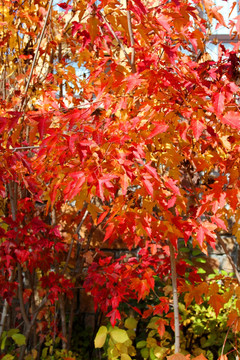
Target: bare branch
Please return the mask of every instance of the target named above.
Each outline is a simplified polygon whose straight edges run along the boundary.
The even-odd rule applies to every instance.
[[[21,147],[16,147],[12,149],[14,151],[12,152],[23,150],[33,149],[37,149],[41,147],[39,146],[25,146]]]
[[[132,28],[131,15],[130,10],[127,10],[127,15],[128,29],[130,38],[131,50],[131,64],[132,72],[134,73],[136,72],[135,59],[135,50],[134,45],[135,45],[133,32]],[[126,0],[126,5],[128,5],[128,0]]]
[[[19,296],[20,308],[23,319],[28,329],[31,325],[31,324],[29,320],[25,309],[23,297],[23,288],[22,271],[21,266],[18,262],[17,266],[18,272],[18,288]]]
[[[115,39],[118,43],[120,47],[124,53],[126,58],[128,61],[131,67],[133,73],[134,72],[135,72],[132,66],[132,63],[130,58],[128,54],[125,49],[124,45],[123,44],[113,29],[111,25],[103,14],[101,13],[102,18],[105,23]]]
[[[70,260],[73,247],[74,243],[74,237],[73,237],[70,245],[67,257],[66,262],[63,269],[61,273],[64,274],[68,266]],[[76,230],[76,234],[79,234],[80,231],[84,221],[85,221],[86,218],[88,214],[88,211],[87,208],[83,216],[83,217],[80,222]]]
[[[34,58],[32,64],[30,74],[26,86],[24,94],[23,101],[21,105],[21,109],[23,112],[27,103],[27,99],[26,97],[30,84],[33,75],[33,71],[36,63],[39,50],[41,44],[45,31],[48,20],[50,14],[53,1],[54,0],[50,0],[50,1],[47,14],[45,20],[44,25],[42,29],[38,44],[37,48],[35,52]]]

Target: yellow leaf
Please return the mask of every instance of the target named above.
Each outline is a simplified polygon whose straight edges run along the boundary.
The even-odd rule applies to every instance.
[[[107,332],[108,332],[106,327],[105,326],[101,326],[98,331],[95,338],[94,342],[95,348],[99,348],[103,347],[104,344],[106,340]]]
[[[121,360],[131,360],[131,357],[127,354],[121,354]]]
[[[122,329],[116,328],[114,329],[110,332],[110,335],[113,340],[118,343],[123,343],[128,340],[129,340],[129,338],[126,331]]]
[[[130,317],[125,320],[125,324],[124,324],[127,329],[136,329],[137,325],[137,320],[133,318]]]

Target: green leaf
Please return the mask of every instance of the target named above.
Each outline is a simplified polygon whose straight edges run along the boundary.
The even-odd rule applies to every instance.
[[[144,348],[146,345],[147,344],[145,340],[144,340],[137,342],[136,347],[138,349]]]
[[[201,250],[197,249],[196,249],[192,251],[192,255],[194,256],[198,256],[198,255],[202,254]]]
[[[149,349],[145,347],[146,348],[142,348],[140,352],[141,352],[141,356],[145,359],[147,359],[149,356]]]
[[[2,341],[1,344],[1,350],[2,352],[5,348],[6,340],[7,340],[7,336],[5,336]]]
[[[19,346],[25,345],[26,343],[26,339],[24,335],[22,334],[14,334],[11,336],[15,343]]]
[[[204,269],[200,268],[199,268],[197,272],[199,274],[205,274],[206,272]]]
[[[200,263],[206,263],[206,259],[202,258],[196,258],[196,261]]]
[[[181,249],[180,247],[180,251],[185,253],[189,253],[190,251],[190,249],[186,247],[182,247]]]
[[[98,331],[95,338],[94,342],[95,348],[99,348],[103,347],[104,343],[105,343],[107,334],[108,332],[107,328],[105,326],[101,326]]]
[[[127,329],[136,329],[137,325],[137,320],[131,317],[130,317],[126,319],[124,324]]]
[[[188,259],[184,259],[184,260],[188,265],[193,266],[193,262],[192,261]]]
[[[126,331],[122,329],[116,328],[114,328],[110,333],[110,335],[112,339],[113,340],[118,343],[123,343],[128,340],[129,340],[129,338]]]
[[[0,360],[10,360],[14,359],[14,356],[9,354],[7,354]]]
[[[18,329],[10,329],[9,331],[8,329],[7,336],[10,337],[11,337],[15,334],[19,333],[20,330]]]

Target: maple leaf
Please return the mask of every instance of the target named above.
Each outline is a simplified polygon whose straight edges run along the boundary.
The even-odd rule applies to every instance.
[[[107,228],[105,234],[104,240],[102,241],[107,241],[109,239],[113,232],[115,228],[115,225],[112,223],[110,223]]]
[[[153,186],[151,182],[147,179],[143,179],[143,184],[145,187],[149,195],[151,195],[153,198]]]
[[[197,139],[195,140],[199,140],[200,136],[201,136],[204,129],[205,129],[205,125],[200,120],[196,119],[195,121],[195,119],[191,121],[191,128],[193,132],[194,136]]]
[[[169,126],[165,124],[157,124],[155,128],[150,134],[147,139],[151,139],[155,136],[161,133],[166,132]]]
[[[225,114],[225,115],[220,118],[222,123],[227,124],[225,125],[230,125],[231,127],[239,130],[240,128],[240,116],[239,112],[230,111]]]
[[[126,91],[128,92],[132,91],[132,90],[140,85],[141,85],[142,81],[139,77],[138,73],[130,75],[126,78],[125,82],[127,83],[127,87]]]
[[[205,235],[204,227],[202,226],[200,226],[197,231],[197,240],[200,246],[201,248],[202,246],[204,241]]]
[[[205,356],[202,354],[201,354],[196,357],[192,359],[194,360],[207,360]],[[226,360],[227,360],[227,359],[226,358]]]
[[[220,311],[223,307],[225,303],[225,301],[222,295],[218,294],[212,294],[209,300],[209,303],[213,308],[216,314],[217,317]]]
[[[218,116],[222,115],[224,108],[224,106],[225,96],[223,92],[220,92],[213,95],[213,103],[215,111]]]
[[[221,219],[215,216],[212,216],[211,218],[212,222],[213,222],[219,227],[225,230],[226,232],[227,230],[227,228],[224,221]]]
[[[146,14],[147,12],[146,8],[143,4],[141,0],[133,0],[135,4],[136,4],[143,14]]]
[[[156,321],[156,325],[158,325],[157,330],[160,337],[161,338],[162,338],[165,332],[165,325],[167,325],[167,321],[164,319],[160,318],[160,319]]]
[[[180,195],[180,191],[178,187],[175,185],[177,182],[177,180],[174,180],[169,178],[166,182],[165,180],[165,185],[171,190],[172,190],[175,195]]]

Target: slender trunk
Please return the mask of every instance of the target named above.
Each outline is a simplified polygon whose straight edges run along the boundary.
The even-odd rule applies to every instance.
[[[62,294],[60,294],[59,297],[60,315],[61,317],[62,333],[64,340],[63,338],[62,347],[63,349],[67,349],[67,331],[66,322],[65,305],[64,298]]]
[[[68,328],[68,340],[67,349],[70,350],[71,345],[72,331],[75,312],[76,303],[77,293],[78,289],[74,289],[73,299],[72,300],[70,314]]]
[[[4,300],[2,312],[1,316],[0,327],[0,339],[4,330],[5,324],[7,319],[8,313],[9,305],[7,301],[8,300]]]
[[[175,353],[179,353],[180,351],[180,333],[179,314],[178,300],[177,285],[177,275],[176,268],[175,251],[173,246],[169,240],[170,255],[172,280],[173,296],[174,317],[175,335]]]

